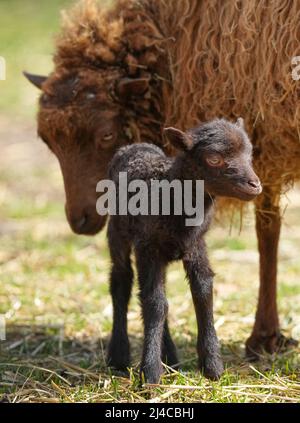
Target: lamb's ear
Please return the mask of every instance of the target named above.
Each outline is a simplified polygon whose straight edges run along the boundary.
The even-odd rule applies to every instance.
[[[137,79],[129,78],[122,78],[118,83],[116,87],[116,92],[121,99],[124,98],[124,99],[129,98],[132,96],[137,96],[142,95],[148,90],[149,86],[149,79],[147,78],[135,78]]]
[[[24,71],[23,74],[29,81],[30,82],[35,86],[40,89],[42,89],[42,85],[47,79],[47,77],[45,76],[43,76],[32,74],[29,73]]]
[[[167,137],[171,144],[175,147],[180,150],[185,151],[191,150],[193,146],[193,142],[192,137],[188,134],[176,128],[172,127],[169,127],[164,129],[164,133]]]
[[[245,129],[244,123],[244,119],[240,117],[237,119],[236,126],[242,129]]]

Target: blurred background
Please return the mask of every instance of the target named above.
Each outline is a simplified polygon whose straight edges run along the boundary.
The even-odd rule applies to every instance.
[[[54,39],[59,29],[60,11],[73,3],[69,0],[0,0],[0,55],[6,59],[7,69],[6,81],[0,81],[0,314],[5,315],[8,331],[7,343],[0,343],[0,348],[8,367],[0,373],[0,393],[10,396],[12,391],[18,400],[26,400],[29,394],[17,389],[25,381],[35,400],[43,398],[33,385],[45,379],[44,375],[29,374],[27,363],[47,367],[57,373],[66,367],[67,362],[73,363],[73,378],[82,384],[89,376],[84,370],[105,372],[104,349],[111,326],[112,315],[107,282],[109,263],[104,232],[94,238],[80,237],[72,234],[64,216],[64,193],[62,179],[57,161],[37,137],[35,116],[39,91],[29,84],[22,75],[23,70],[39,74],[48,74],[52,69],[52,56],[54,49]],[[243,345],[253,325],[258,286],[258,259],[252,209],[244,218],[242,232],[238,223],[218,222],[208,236],[209,253],[216,274],[215,289],[215,320],[228,370],[227,383],[243,378],[249,385],[257,383],[257,375],[243,360]],[[300,195],[295,189],[283,201],[285,217],[280,253],[279,276],[279,305],[282,327],[287,334],[300,338],[300,220]],[[195,369],[196,363],[194,350],[196,327],[189,290],[180,263],[170,266],[168,274],[168,295],[170,303],[170,325],[181,354],[185,359],[185,371]],[[138,303],[135,295],[129,312],[129,328],[133,345],[133,362],[138,363],[141,346],[141,324]],[[276,359],[276,371],[285,374],[296,372],[300,365],[293,354]],[[249,395],[225,394],[223,400],[236,401],[241,399],[260,400],[254,386]],[[69,389],[68,397],[76,400],[90,399],[90,390]],[[270,379],[274,376],[274,365],[268,360],[262,364]],[[55,396],[47,384],[43,388],[55,399],[64,399],[64,395],[58,390]],[[110,395],[114,400],[118,395],[111,387]],[[19,367],[15,373],[16,362]]]

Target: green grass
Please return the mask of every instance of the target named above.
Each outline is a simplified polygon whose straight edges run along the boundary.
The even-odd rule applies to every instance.
[[[181,369],[178,373],[167,368],[160,385],[155,387],[139,386],[138,369],[142,345],[142,326],[136,292],[136,288],[131,302],[129,316],[129,330],[132,349],[132,367],[127,374],[112,373],[105,365],[105,351],[112,323],[111,301],[108,292],[109,261],[105,233],[93,238],[73,236],[65,219],[63,183],[56,159],[41,142],[36,140],[34,114],[37,91],[27,83],[21,75],[23,69],[44,73],[50,72],[52,68],[53,37],[59,25],[59,9],[72,1],[56,0],[49,1],[1,0],[0,5],[0,56],[6,57],[8,66],[7,81],[0,81],[0,140],[1,144],[0,167],[0,313],[5,315],[7,323],[7,340],[0,343],[0,401],[23,402],[234,402],[300,402],[300,370],[299,348],[277,356],[263,356],[259,363],[247,363],[244,357],[244,343],[252,328],[258,288],[258,268],[254,224],[250,214],[240,235],[237,224],[229,233],[229,225],[215,225],[208,237],[209,254],[216,274],[215,287],[215,319],[217,331],[221,341],[226,370],[220,381],[212,383],[204,379],[198,371],[195,348],[196,336],[196,323],[191,298],[181,264],[174,264],[169,268],[167,289],[170,306],[170,327],[179,351]],[[295,190],[287,215],[282,237],[279,272],[279,305],[282,327],[285,334],[300,338],[300,306],[299,263],[300,233],[297,227],[300,208],[299,193]]]
[[[52,69],[52,56],[54,49],[54,37],[57,32],[59,27],[60,17],[59,10],[73,3],[71,0],[43,0],[39,1],[27,0],[1,0],[0,5],[0,55],[6,59],[7,73],[7,77],[6,81],[0,81],[0,113],[17,113],[18,115],[29,116],[34,113],[37,94],[37,90],[28,83],[22,75],[22,71],[25,70],[39,74],[48,74]]]

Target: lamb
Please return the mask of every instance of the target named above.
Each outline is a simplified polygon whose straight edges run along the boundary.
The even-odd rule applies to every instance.
[[[205,376],[214,380],[221,376],[223,369],[218,340],[213,323],[213,300],[212,296],[213,274],[207,257],[204,236],[208,229],[213,213],[213,203],[216,196],[232,197],[247,201],[256,197],[262,190],[260,182],[252,167],[252,146],[243,127],[241,118],[234,124],[222,119],[217,119],[186,132],[170,127],[164,131],[172,145],[181,152],[174,159],[167,157],[161,149],[151,144],[144,143],[123,147],[115,154],[109,166],[109,178],[118,186],[120,172],[127,172],[128,181],[143,179],[149,187],[154,180],[184,181],[204,180],[204,220],[199,226],[185,226],[186,214],[177,215],[173,212],[169,215],[114,215],[110,217],[108,228],[108,238],[112,264],[110,279],[114,321],[112,335],[108,352],[108,362],[112,367],[123,368],[129,366],[129,346],[126,315],[131,291],[133,273],[130,262],[131,249],[135,252],[139,280],[140,296],[144,326],[144,343],[141,370],[147,382],[157,383],[162,373],[161,358],[171,365],[178,363],[175,346],[171,338],[167,322],[168,304],[166,299],[164,287],[166,267],[172,261],[181,259],[189,281],[197,318],[198,330],[197,350],[199,359],[199,366]],[[172,191],[170,203],[174,205],[174,192]]]

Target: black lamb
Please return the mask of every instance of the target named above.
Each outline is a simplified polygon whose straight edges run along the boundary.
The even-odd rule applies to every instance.
[[[111,216],[108,225],[108,238],[112,264],[110,279],[110,287],[113,305],[113,330],[108,352],[108,364],[117,368],[127,368],[130,363],[130,355],[127,328],[127,311],[130,298],[133,279],[130,255],[133,248],[136,257],[144,331],[144,340],[141,370],[146,381],[150,383],[158,382],[163,370],[161,359],[170,365],[176,365],[178,361],[175,347],[170,334],[167,321],[168,305],[165,293],[165,274],[168,263],[175,260],[182,260],[190,286],[197,319],[198,331],[197,349],[199,360],[199,367],[205,376],[211,379],[220,378],[223,368],[218,339],[215,331],[213,319],[213,273],[208,260],[204,238],[212,219],[214,199],[218,196],[234,197],[247,201],[260,194],[262,190],[260,182],[252,167],[252,146],[244,129],[243,120],[239,119],[235,124],[222,119],[217,119],[185,132],[172,128],[166,128],[164,132],[168,139],[181,152],[174,158],[169,158],[156,146],[144,143],[123,147],[114,156],[109,167],[109,179],[115,183],[118,191],[119,173],[124,171],[129,182],[135,180],[145,181],[149,190],[154,181],[204,181],[204,219],[199,225],[187,226],[187,219],[191,217],[185,211],[180,215],[176,214],[174,205],[175,197],[174,191],[170,189],[170,214],[146,215],[122,215],[116,214]],[[196,189],[193,184],[192,198],[195,205]],[[160,197],[160,207],[165,199]]]

